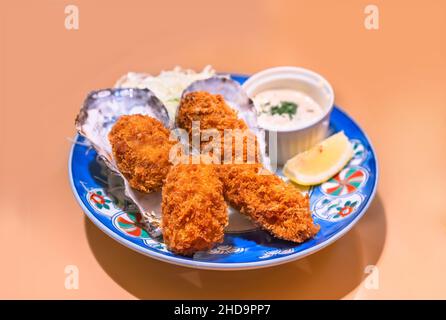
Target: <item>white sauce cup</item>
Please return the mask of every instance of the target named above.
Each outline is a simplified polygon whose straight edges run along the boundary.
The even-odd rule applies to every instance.
[[[267,69],[257,73],[250,77],[242,86],[248,95],[252,100],[259,93],[266,90],[283,89],[291,89],[303,92],[308,95],[318,103],[324,112],[303,125],[296,126],[296,128],[273,131],[265,128],[267,135],[267,146],[272,164],[284,165],[288,160],[297,154],[310,148],[325,138],[328,131],[330,114],[332,110],[334,101],[334,93],[332,88],[328,81],[320,75],[312,71],[303,68],[286,66]]]

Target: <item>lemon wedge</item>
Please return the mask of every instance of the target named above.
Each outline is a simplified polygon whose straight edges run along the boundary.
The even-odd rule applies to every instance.
[[[284,175],[294,182],[298,184],[306,186],[319,184],[328,180],[336,174],[346,165],[353,155],[353,147],[343,131],[329,137],[308,150],[299,154],[287,161],[283,169]]]

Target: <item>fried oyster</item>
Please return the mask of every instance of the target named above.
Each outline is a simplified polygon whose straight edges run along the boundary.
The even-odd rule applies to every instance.
[[[309,196],[304,196],[292,186],[286,183],[278,177],[265,169],[258,163],[245,163],[241,164],[232,163],[215,166],[223,185],[225,199],[235,208],[249,217],[262,228],[279,238],[300,243],[314,237],[319,230],[319,226],[314,223],[309,206]],[[177,125],[190,133],[192,129],[192,121],[200,121],[200,129],[217,129],[220,133],[227,129],[247,129],[248,127],[244,121],[238,118],[237,113],[225,103],[223,96],[200,91],[188,93],[181,102],[177,117]],[[246,160],[246,145],[243,149],[243,159]]]
[[[223,195],[223,186],[217,175],[213,165],[197,164],[179,164],[171,168],[162,190],[162,227],[164,240],[169,249],[176,253],[189,256],[198,251],[211,249],[215,244],[223,241],[224,229],[228,223],[227,208]]]
[[[120,171],[128,181],[131,187],[145,193],[155,191],[160,189],[171,166],[169,159],[169,154],[171,147],[176,143],[169,140],[170,131],[159,121],[151,117],[138,114],[121,116],[115,124],[109,134],[109,140],[112,146],[113,156]]]

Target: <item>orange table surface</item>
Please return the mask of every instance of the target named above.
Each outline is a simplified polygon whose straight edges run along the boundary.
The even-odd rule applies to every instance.
[[[364,299],[417,298],[446,298],[446,210],[444,206],[446,183],[446,2],[430,0],[416,1],[372,1],[379,9],[379,30],[367,30],[364,26],[366,1],[172,1],[72,1],[79,8],[79,30],[66,30],[64,9],[71,1],[18,1],[1,1],[0,8],[0,212],[0,243],[2,255],[0,270],[0,298],[115,299],[154,298],[271,298],[302,299],[307,298]],[[250,74],[270,66],[293,65],[313,69],[326,77],[333,84],[337,103],[360,124],[370,137],[379,158],[380,179],[376,198],[362,220],[345,236],[332,245],[304,259],[283,265],[260,270],[225,272],[195,270],[159,262],[127,249],[104,234],[87,219],[73,196],[68,180],[67,163],[71,143],[69,139],[75,135],[74,119],[85,96],[89,90],[112,86],[119,77],[129,71],[158,72],[178,65],[198,70],[210,63],[216,70]],[[79,271],[79,289],[65,289],[66,265],[76,265]],[[375,267],[372,280],[368,272],[370,265]]]

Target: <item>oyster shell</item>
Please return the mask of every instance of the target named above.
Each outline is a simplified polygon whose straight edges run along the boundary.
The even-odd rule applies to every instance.
[[[147,89],[123,88],[116,88],[112,89],[105,89],[92,92],[88,95],[76,119],[75,123],[78,133],[87,138],[95,149],[108,168],[117,175],[121,177],[124,183],[124,194],[133,201],[146,219],[148,232],[154,237],[161,234],[160,226],[161,216],[160,204],[161,192],[156,192],[148,194],[132,189],[126,179],[120,172],[113,157],[112,148],[108,139],[108,135],[111,129],[120,116],[134,114],[143,114],[154,118],[160,121],[166,128],[170,129],[170,121],[167,110],[154,93]],[[120,190],[115,185],[111,190]]]
[[[222,95],[228,105],[237,111],[239,117],[245,121],[251,131],[256,135],[260,148],[261,161],[266,169],[271,169],[270,160],[266,152],[265,135],[265,131],[257,125],[257,111],[253,102],[248,96],[241,86],[237,81],[231,79],[227,76],[214,76],[207,79],[195,81],[183,91],[182,97],[191,92],[201,91],[205,91],[215,95],[216,94]],[[178,110],[176,114],[178,116]]]

